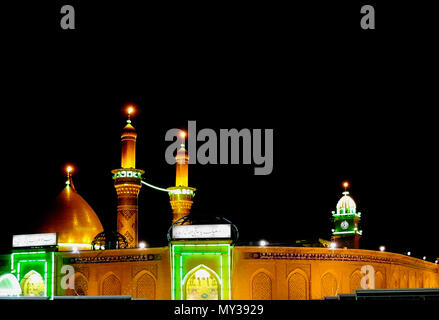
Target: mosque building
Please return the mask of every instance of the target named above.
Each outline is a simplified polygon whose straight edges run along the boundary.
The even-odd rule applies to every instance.
[[[361,232],[360,227],[361,213],[357,211],[356,204],[346,189],[332,214],[333,225],[331,243],[319,247],[250,246],[235,246],[237,227],[225,218],[200,223],[189,215],[196,191],[188,182],[188,154],[185,148],[184,137],[176,156],[176,186],[161,190],[168,192],[173,213],[172,226],[168,233],[168,247],[143,247],[138,238],[138,196],[143,185],[151,186],[142,179],[144,171],[136,168],[136,145],[137,133],[131,121],[132,107],[128,111],[128,120],[122,132],[121,140],[122,146],[121,167],[112,171],[117,198],[117,231],[105,232],[96,213],[74,187],[71,169],[68,169],[66,185],[56,199],[53,211],[35,234],[13,236],[12,253],[0,256],[0,295],[41,296],[51,298],[58,296],[130,296],[134,299],[169,300],[299,300],[320,299],[346,293],[352,293],[362,288],[362,279],[366,274],[364,269],[373,270],[373,277],[366,282],[369,289],[400,288],[439,288],[439,268],[437,264],[412,257],[395,253],[360,249]]]

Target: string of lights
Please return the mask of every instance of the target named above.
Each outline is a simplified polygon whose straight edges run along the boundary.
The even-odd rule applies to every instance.
[[[171,191],[169,190],[155,186],[146,182],[142,180],[141,183],[151,188],[161,191],[169,193]]]

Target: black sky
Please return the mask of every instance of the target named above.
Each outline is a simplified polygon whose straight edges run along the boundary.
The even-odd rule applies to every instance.
[[[120,166],[120,135],[124,122],[122,107],[128,102],[136,103],[141,111],[133,120],[138,132],[138,167],[146,171],[145,180],[161,187],[171,186],[175,177],[175,168],[166,164],[164,154],[168,143],[163,139],[168,128],[185,128],[188,120],[196,120],[198,128],[250,128],[274,128],[274,169],[270,176],[255,176],[251,165],[194,165],[190,167],[190,185],[197,188],[193,212],[227,217],[239,227],[242,241],[266,240],[284,242],[300,239],[329,238],[331,226],[329,219],[342,192],[341,182],[348,179],[352,185],[350,191],[362,213],[363,247],[373,249],[384,243],[390,251],[401,252],[410,250],[417,256],[427,255],[430,261],[439,256],[436,243],[439,219],[437,212],[437,118],[434,114],[437,98],[437,51],[425,25],[403,30],[393,23],[383,23],[375,32],[365,33],[358,28],[359,9],[352,4],[333,20],[328,19],[329,6],[319,11],[302,5],[288,15],[283,8],[248,7],[244,8],[201,8],[180,12],[175,8],[98,7],[79,2],[77,29],[69,33],[58,30],[56,22],[29,30],[17,30],[17,36],[6,39],[2,93],[2,196],[3,211],[1,242],[2,252],[9,252],[12,234],[31,232],[64,185],[63,165],[71,162],[79,168],[74,178],[77,190],[97,212],[106,229],[113,229],[116,217],[116,198],[110,171]],[[159,245],[165,243],[171,212],[167,194],[143,187],[140,198],[140,238]],[[387,8],[382,7],[382,17],[394,17]],[[54,6],[47,11],[56,17],[58,8]]]

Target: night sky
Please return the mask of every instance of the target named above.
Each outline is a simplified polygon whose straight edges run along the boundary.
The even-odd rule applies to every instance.
[[[437,245],[438,224],[437,117],[432,114],[437,108],[437,49],[423,25],[402,32],[396,24],[383,23],[373,34],[359,31],[359,7],[350,6],[328,26],[326,6],[321,12],[302,6],[288,18],[284,10],[266,10],[262,7],[208,10],[202,15],[190,10],[181,14],[177,8],[138,10],[133,6],[98,8],[79,2],[77,29],[69,33],[58,29],[57,20],[29,29],[18,27],[16,36],[5,39],[6,56],[3,61],[2,82],[2,212],[1,253],[9,253],[13,234],[32,233],[64,185],[64,165],[69,162],[77,167],[74,177],[75,187],[96,212],[107,230],[114,229],[116,220],[116,196],[110,171],[120,167],[120,134],[125,122],[123,105],[135,103],[139,109],[133,123],[137,130],[137,167],[145,170],[144,180],[160,187],[173,186],[176,168],[165,163],[166,131],[172,128],[187,128],[187,120],[197,120],[197,128],[226,129],[274,129],[274,168],[269,176],[254,176],[253,165],[190,165],[189,185],[197,189],[192,212],[206,216],[225,216],[237,225],[242,243],[264,239],[279,244],[301,239],[330,239],[330,217],[343,190],[341,183],[347,179],[351,184],[350,192],[362,214],[361,228],[364,232],[360,247],[376,250],[380,244],[395,252],[412,251],[413,255],[433,261],[439,256]],[[139,238],[155,245],[165,245],[172,214],[167,194],[143,186],[139,199]],[[58,16],[59,7],[48,7],[47,16]],[[272,15],[283,11],[279,19]]]

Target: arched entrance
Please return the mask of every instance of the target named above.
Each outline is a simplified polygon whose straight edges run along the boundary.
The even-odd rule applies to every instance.
[[[219,278],[217,274],[211,269],[206,266],[201,264],[190,271],[186,276],[183,282],[183,300],[219,300],[220,298],[221,287]]]
[[[0,276],[0,296],[20,296],[22,291],[20,285],[16,277],[12,274],[8,273],[9,274],[4,274]]]
[[[20,284],[22,291],[22,295],[25,296],[44,296],[46,295],[45,288],[45,283],[41,275],[32,269],[31,271],[26,274],[21,281]]]

